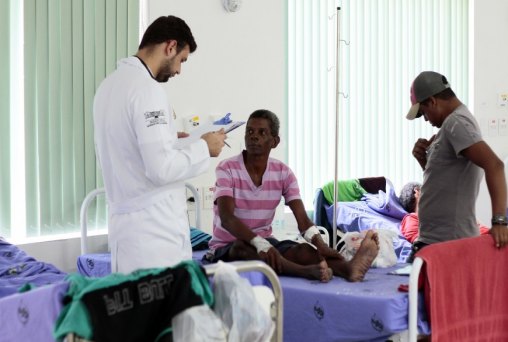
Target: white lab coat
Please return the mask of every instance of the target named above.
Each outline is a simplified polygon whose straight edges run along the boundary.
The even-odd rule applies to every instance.
[[[209,167],[210,157],[206,142],[202,139],[178,151],[173,146],[177,138],[172,109],[163,86],[152,78],[150,73],[137,57],[130,57],[119,61],[117,69],[100,84],[94,99],[94,134],[97,157],[101,166],[109,209],[109,241],[112,254],[112,271],[127,273],[139,268],[162,267],[172,266],[181,261],[192,257],[187,216],[184,181],[203,173]]]

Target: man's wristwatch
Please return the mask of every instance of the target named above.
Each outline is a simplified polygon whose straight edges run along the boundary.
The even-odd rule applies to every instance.
[[[502,215],[493,215],[492,219],[491,220],[491,224],[494,225],[501,225],[508,226],[508,220],[506,216]]]

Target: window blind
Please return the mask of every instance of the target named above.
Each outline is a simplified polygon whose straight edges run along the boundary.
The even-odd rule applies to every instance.
[[[9,173],[2,171],[2,182],[8,182],[18,187],[8,195],[10,206],[4,204],[2,196],[0,234],[17,238],[56,234],[78,230],[80,204],[87,193],[102,184],[95,158],[93,137],[92,108],[95,90],[104,77],[115,69],[117,60],[136,52],[139,39],[139,0],[97,0],[93,1],[77,0],[25,0],[17,5],[22,7],[20,11],[10,11],[9,21],[22,21],[22,30],[10,30],[9,34],[11,41],[21,41],[23,47],[17,59],[8,61],[7,66],[19,65],[24,75],[19,96],[23,112],[6,111],[10,120],[19,115],[23,116],[23,129],[19,131],[9,130],[9,143],[21,140],[24,145],[20,155],[5,156],[2,149],[2,163],[18,166]],[[105,221],[105,211],[104,198],[100,203],[89,210],[94,220]],[[15,221],[10,214],[15,212],[23,215]],[[25,163],[16,163],[16,158],[22,158]],[[20,190],[24,192],[24,196],[15,196]]]
[[[407,121],[405,115],[410,107],[409,92],[411,81],[423,70],[433,70],[446,75],[457,95],[464,103],[468,103],[469,34],[468,19],[469,3],[465,0],[348,0],[336,1],[288,0],[288,163],[297,175],[306,207],[311,208],[315,190],[334,178],[334,149],[338,148],[338,179],[345,179],[376,176],[384,176],[391,180],[397,191],[408,181],[422,181],[422,171],[411,154],[414,143],[419,137],[428,138],[434,134],[433,128],[423,120]],[[339,66],[339,89],[336,89],[336,51],[337,17],[340,23]],[[334,146],[335,137],[336,93],[339,97],[339,135],[338,146]]]

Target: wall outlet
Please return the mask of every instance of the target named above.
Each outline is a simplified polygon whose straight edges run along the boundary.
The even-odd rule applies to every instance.
[[[498,134],[498,119],[496,118],[490,118],[488,124],[489,136],[497,136]]]
[[[498,129],[500,137],[501,136],[507,136],[508,134],[508,119],[505,117],[501,117],[503,118],[499,118],[499,129]]]
[[[204,209],[213,209],[213,198],[214,194],[215,186],[203,186],[202,188],[203,192],[202,196],[203,208]]]
[[[508,92],[498,93],[498,105],[501,107],[507,107],[508,105]]]

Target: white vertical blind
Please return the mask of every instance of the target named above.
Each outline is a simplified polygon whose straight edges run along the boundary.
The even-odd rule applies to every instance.
[[[106,75],[115,69],[117,60],[136,52],[139,39],[139,0],[9,0],[0,2],[0,38],[7,38],[4,46],[9,46],[9,52],[0,57],[2,74],[7,76],[0,81],[1,98],[0,143],[0,236],[13,238],[17,241],[30,237],[71,232],[79,229],[79,208],[86,194],[92,189],[102,186],[100,173],[95,158],[92,123],[92,106],[95,90]],[[105,204],[102,198],[99,204],[91,208],[91,217],[97,222],[105,222]]]
[[[409,94],[410,84],[420,71],[435,70],[447,76],[455,92],[464,103],[468,104],[468,46],[469,40],[468,17],[469,4],[467,0],[320,0],[288,0],[288,162],[298,177],[305,204],[310,208],[316,189],[334,178],[334,142],[335,90],[336,7],[341,6],[341,25],[340,66],[339,124],[338,169],[339,179],[346,179],[375,176],[385,176],[393,182],[397,190],[408,181],[422,181],[422,170],[411,155],[413,144],[420,137],[430,137],[434,132],[431,126],[423,120],[407,121],[405,115],[410,107]]]

